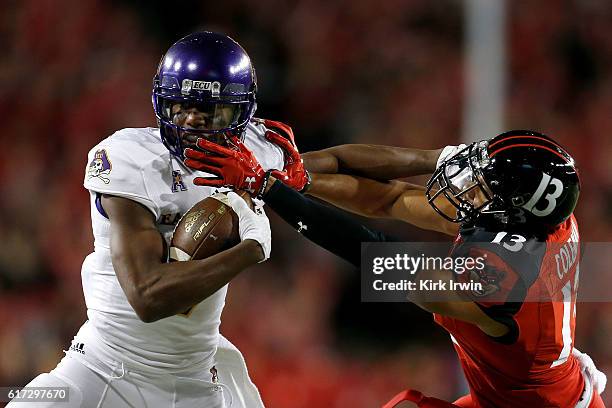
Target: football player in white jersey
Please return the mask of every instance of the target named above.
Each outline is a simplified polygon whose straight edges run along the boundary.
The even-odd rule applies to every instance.
[[[229,281],[247,267],[267,259],[270,253],[270,228],[262,209],[251,210],[236,193],[227,193],[231,206],[238,213],[241,244],[203,260],[166,263],[167,248],[174,227],[182,215],[194,204],[215,192],[213,187],[194,186],[193,179],[208,174],[190,169],[183,164],[185,150],[202,137],[230,147],[239,140],[250,148],[265,170],[283,168],[283,152],[265,138],[266,122],[252,118],[255,110],[256,77],[248,55],[236,42],[227,36],[210,32],[198,32],[185,37],[173,45],[162,59],[154,79],[153,104],[160,128],[122,129],[90,150],[84,183],[90,193],[92,222],[95,250],[83,262],[82,279],[88,318],[75,337],[66,355],[53,371],[37,376],[27,387],[68,387],[69,401],[31,403],[27,406],[50,407],[263,407],[257,388],[251,383],[241,353],[219,333],[220,318]],[[9,407],[22,406],[13,400]]]

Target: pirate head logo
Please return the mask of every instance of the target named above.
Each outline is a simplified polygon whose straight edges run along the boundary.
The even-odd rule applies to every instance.
[[[211,93],[213,97],[218,97],[220,93],[221,89],[221,85],[220,82],[216,81],[211,83]]]
[[[108,157],[107,153],[105,149],[95,151],[93,160],[89,164],[88,168],[87,173],[88,180],[94,178],[98,178],[106,184],[110,184],[110,179],[107,177],[110,173],[112,169],[112,165]]]
[[[185,191],[188,189],[187,188],[184,183],[182,178],[182,174],[178,171],[174,170],[172,172],[172,192],[175,193],[181,191]]]
[[[189,79],[184,79],[182,82],[181,93],[185,95],[188,95],[190,92],[192,88],[193,81]]]

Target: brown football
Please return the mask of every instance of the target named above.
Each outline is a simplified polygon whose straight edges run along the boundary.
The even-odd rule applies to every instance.
[[[226,198],[226,194],[218,194],[218,198],[208,197],[197,203],[185,213],[176,226],[172,238],[169,251],[170,261],[182,261],[204,259],[236,245],[240,242],[238,223],[238,216],[229,205],[223,202]],[[253,208],[252,202],[247,192],[239,192],[240,196],[246,201],[249,207]]]

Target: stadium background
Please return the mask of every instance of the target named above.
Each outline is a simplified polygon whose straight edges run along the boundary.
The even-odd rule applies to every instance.
[[[88,148],[117,129],[155,125],[150,99],[151,79],[161,55],[174,40],[195,29],[208,29],[228,33],[243,45],[256,65],[259,81],[259,116],[285,121],[293,125],[302,151],[360,142],[432,148],[459,142],[463,126],[464,96],[464,9],[461,1],[393,0],[380,1],[312,0],[295,3],[278,0],[197,2],[62,0],[5,0],[0,13],[0,109],[2,120],[0,139],[0,385],[24,385],[38,373],[53,368],[86,316],[80,281],[80,264],[92,247],[88,197],[82,183]],[[231,284],[221,330],[241,348],[268,407],[375,407],[406,386],[449,400],[466,390],[449,338],[426,314],[410,304],[360,304],[358,275],[351,267],[304,240],[272,214],[274,241],[273,260],[243,274]],[[506,55],[505,128],[535,128],[556,137],[576,156],[584,186],[577,212],[584,241],[609,241],[612,237],[612,55],[612,3],[606,0],[506,2]],[[612,304],[578,304],[577,347],[589,353],[604,372],[612,373]],[[378,222],[374,225],[413,240],[435,240],[441,237],[396,223]],[[612,393],[608,390],[603,399],[612,404]],[[582,279],[596,279],[583,270]]]

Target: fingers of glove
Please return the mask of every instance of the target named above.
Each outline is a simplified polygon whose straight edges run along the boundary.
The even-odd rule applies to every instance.
[[[301,191],[307,183],[308,181],[307,177],[304,176],[304,174],[298,174],[291,177],[285,172],[276,170],[271,172],[271,175],[289,187],[297,191]]]
[[[290,140],[276,132],[271,130],[266,130],[265,135],[266,139],[272,143],[276,144],[284,148],[288,148],[292,150],[294,149],[293,145]]]
[[[224,180],[222,179],[216,178],[212,178],[196,177],[193,182],[195,185],[202,186],[217,187],[221,187],[225,186]]]
[[[185,156],[187,157],[186,161],[194,162],[195,161],[215,166],[220,167],[226,164],[229,158],[225,157],[212,156],[212,155],[201,152],[193,149],[187,148],[184,152]]]
[[[271,253],[271,230],[269,220],[267,216],[263,212],[262,208],[262,215],[258,215],[259,227],[261,231],[260,233],[263,233],[262,240],[260,243],[264,253],[264,258],[259,262],[263,262],[269,258]]]
[[[238,216],[239,230],[241,241],[251,239],[258,242],[263,252],[264,257],[259,261],[262,262],[269,258],[271,249],[271,232],[268,218],[262,210],[262,215],[259,215],[249,208],[244,200],[235,193],[231,192],[227,194],[232,208]]]
[[[242,144],[242,141],[240,137],[236,135],[232,134],[228,134],[228,140],[230,145],[239,146],[237,145]]]
[[[232,157],[236,152],[226,147],[210,141],[203,138],[198,138],[196,142],[197,147],[203,150],[215,153],[224,156]]]
[[[238,195],[237,193],[233,192],[227,192],[228,201],[230,206],[239,217],[239,218],[245,215],[251,216],[247,213],[252,213],[254,217],[256,214],[248,206],[245,200]]]
[[[292,128],[288,125],[284,123],[267,119],[264,120],[264,125],[269,128],[275,128],[280,130],[284,132],[294,145],[295,143],[294,134]]]
[[[219,176],[223,175],[221,169],[217,166],[209,164],[203,162],[190,159],[186,159],[184,162],[186,166],[196,170],[207,172]]]
[[[247,224],[244,230],[241,229],[242,239],[253,239],[259,243],[264,253],[264,258],[259,261],[263,262],[270,257],[271,249],[271,230],[269,220],[264,211],[261,207],[256,210],[254,218],[250,218],[251,223]]]
[[[272,170],[270,174],[275,178],[282,181],[283,181],[289,178],[286,172],[278,170]]]
[[[281,148],[294,162],[300,160],[300,156],[296,146],[287,139],[275,132],[269,130],[264,134],[267,140]]]
[[[213,156],[197,150],[193,149],[187,148],[184,153],[187,158],[185,161],[189,160],[190,164],[196,162],[208,164],[215,166],[220,167],[229,159],[227,157],[223,157]]]
[[[237,147],[239,152],[238,151],[237,156],[239,156],[245,159],[254,159],[254,155],[250,149],[239,139],[236,139],[234,142]]]
[[[226,132],[228,145],[231,147],[227,147],[225,148],[233,152],[239,152],[244,148],[244,144],[239,136],[232,134],[227,133]]]
[[[206,157],[211,155],[203,151],[197,150],[191,148],[188,148],[184,149],[184,155],[189,158],[197,160],[202,160],[206,158]]]
[[[288,127],[290,130],[290,127],[282,122],[269,119],[263,119],[263,121],[264,125],[268,128],[279,128],[285,130],[285,132]]]
[[[243,163],[248,169],[256,175],[263,172],[261,165],[255,156],[241,140],[236,141],[236,145],[239,150],[236,154],[234,158],[239,162]]]

